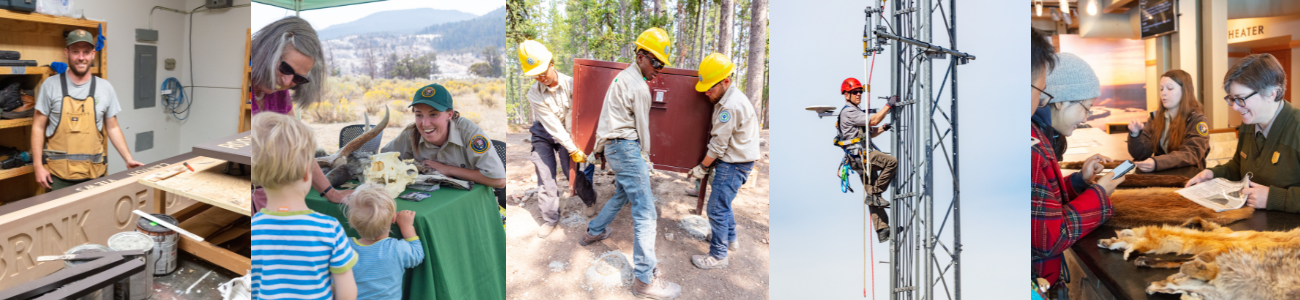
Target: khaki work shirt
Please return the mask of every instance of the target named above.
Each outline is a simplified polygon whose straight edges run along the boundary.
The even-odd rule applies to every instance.
[[[502,161],[484,131],[471,121],[466,118],[456,118],[451,121],[453,126],[449,126],[449,134],[447,142],[441,147],[428,142],[418,135],[414,124],[408,126],[397,137],[384,146],[380,152],[401,152],[400,158],[404,160],[418,157],[417,162],[430,159],[443,164],[468,169],[480,171],[484,176],[494,179],[505,178],[505,169]],[[419,150],[414,149],[417,142]],[[418,156],[414,153],[418,150]]]
[[[650,153],[649,112],[651,101],[651,94],[646,80],[635,63],[615,76],[606,94],[596,132],[596,142],[593,149],[593,153],[602,153],[606,142],[615,139],[638,140],[643,153]]]
[[[720,100],[714,105],[714,116],[712,122],[711,138],[708,144],[708,155],[728,163],[740,163],[756,161],[760,157],[759,134],[760,127],[754,109],[748,98],[733,85],[728,89]]]
[[[538,121],[552,137],[569,151],[573,151],[578,149],[571,136],[570,131],[572,107],[573,83],[572,77],[557,72],[557,87],[549,87],[539,82],[535,82],[528,90],[526,98],[529,102],[533,120]]]

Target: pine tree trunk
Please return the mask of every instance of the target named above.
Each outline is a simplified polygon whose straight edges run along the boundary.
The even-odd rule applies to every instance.
[[[720,12],[719,29],[718,39],[715,41],[717,52],[722,54],[729,58],[732,56],[732,43],[734,19],[734,15],[733,11],[734,7],[734,0],[721,0]]]
[[[763,95],[764,80],[767,38],[767,22],[768,0],[753,0],[751,7],[752,16],[750,21],[749,38],[749,49],[747,65],[748,69],[746,73],[748,86],[746,88],[746,95],[748,95],[755,108],[759,108],[758,104]],[[762,108],[765,112],[767,108]]]

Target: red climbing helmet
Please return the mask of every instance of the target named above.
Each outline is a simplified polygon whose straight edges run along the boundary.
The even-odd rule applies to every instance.
[[[841,89],[841,94],[848,92],[855,89],[862,89],[863,87],[861,83],[856,79],[851,77],[846,79],[842,82]]]

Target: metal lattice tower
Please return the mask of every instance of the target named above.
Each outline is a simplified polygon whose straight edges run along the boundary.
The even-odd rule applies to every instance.
[[[957,66],[976,58],[972,55],[956,51],[956,27],[955,0],[950,0],[945,7],[941,0],[919,0],[886,1],[876,0],[875,5],[865,10],[866,18],[863,41],[865,59],[889,50],[890,92],[883,98],[898,97],[901,104],[891,110],[890,119],[893,125],[891,151],[899,163],[891,189],[890,224],[895,231],[889,249],[890,299],[961,299],[960,257],[961,249],[960,234],[957,105]],[[949,34],[948,47],[937,46],[932,40],[933,29],[937,26]],[[951,175],[951,187],[936,187],[934,175],[936,164],[940,171]],[[935,202],[935,190],[951,188],[951,198]],[[941,82],[934,82],[933,65],[939,63],[944,74]]]

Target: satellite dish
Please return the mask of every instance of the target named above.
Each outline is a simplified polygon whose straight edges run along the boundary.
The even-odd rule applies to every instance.
[[[836,107],[830,106],[821,105],[819,106],[810,106],[806,108],[806,110],[816,112],[819,118],[831,116],[835,116]]]

